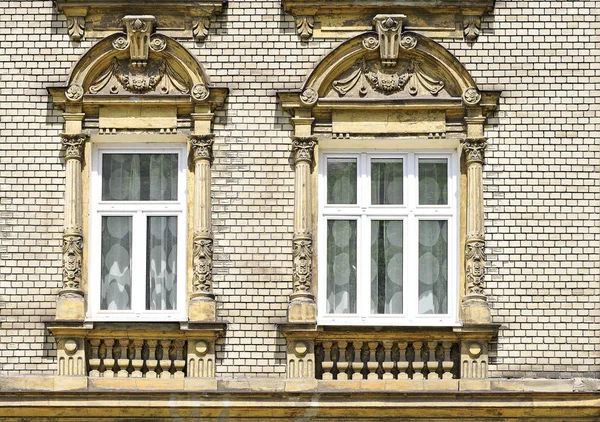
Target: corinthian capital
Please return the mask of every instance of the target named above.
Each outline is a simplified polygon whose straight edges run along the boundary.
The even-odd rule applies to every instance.
[[[301,161],[305,161],[311,164],[313,159],[314,148],[317,144],[317,138],[314,136],[304,137],[300,137],[296,136],[292,138],[292,144],[294,152],[294,160],[296,164]]]
[[[484,163],[485,154],[485,150],[487,146],[487,138],[466,138],[462,143],[463,148],[466,153],[466,161],[467,165],[470,163],[474,162],[482,164]]]
[[[60,135],[62,143],[65,148],[65,160],[75,159],[81,161],[83,157],[83,147],[85,143],[89,138],[89,135],[84,133],[72,134],[68,134],[64,133]]]
[[[193,151],[194,161],[201,160],[207,160],[212,161],[213,157],[212,151],[212,147],[214,142],[214,134],[208,134],[204,135],[189,135],[188,139],[191,145]]]

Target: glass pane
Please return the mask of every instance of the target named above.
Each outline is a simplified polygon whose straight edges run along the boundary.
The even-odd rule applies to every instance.
[[[357,231],[357,224],[356,220],[329,220],[327,223],[327,312],[339,314],[344,313],[356,313],[356,279],[357,273],[356,269]]]
[[[126,216],[103,216],[102,221],[101,252],[101,310],[131,310],[131,258],[132,226],[132,217]]]
[[[419,314],[444,314],[448,313],[448,307],[447,303],[448,295],[448,221],[419,220]]]
[[[403,163],[402,159],[371,159],[371,203],[374,205],[397,205],[403,203]]]
[[[161,200],[168,201],[177,200],[178,154],[102,154],[102,200],[111,201],[157,201]]]
[[[372,220],[371,225],[371,314],[401,314],[403,310],[403,221],[380,221]]]
[[[146,310],[174,310],[177,306],[177,216],[149,216],[147,222],[147,250]]]
[[[418,170],[419,182],[419,205],[444,205],[448,204],[448,159],[430,158],[423,158],[419,160]]]
[[[357,204],[357,160],[354,158],[327,158],[327,204]]]

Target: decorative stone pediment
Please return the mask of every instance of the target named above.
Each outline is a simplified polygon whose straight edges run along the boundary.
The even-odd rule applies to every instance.
[[[402,23],[406,30],[417,32],[430,37],[464,39],[470,42],[476,41],[481,31],[481,17],[493,10],[495,0],[365,0],[361,1],[351,0],[282,0],[283,9],[294,16],[298,35],[304,41],[314,38],[348,38],[373,28],[373,18],[383,12],[390,15],[407,15],[407,19]]]
[[[125,14],[142,15],[152,15],[156,17],[156,28],[159,33],[173,37],[182,38],[193,38],[197,41],[202,41],[208,36],[211,18],[215,15],[222,12],[226,0],[206,0],[198,1],[174,0],[54,0],[57,10],[65,15],[67,19],[67,28],[69,36],[73,41],[78,41],[84,38],[103,38],[121,29],[121,19]]]

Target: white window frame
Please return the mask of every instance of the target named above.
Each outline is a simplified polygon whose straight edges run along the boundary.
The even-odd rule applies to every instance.
[[[318,325],[427,326],[459,326],[458,316],[459,240],[459,178],[458,155],[456,150],[436,150],[362,151],[334,149],[319,151],[318,197],[318,262],[322,263],[318,267]],[[403,220],[404,241],[403,246],[403,314],[370,314],[371,285],[370,260],[361,259],[361,255],[370,257],[371,223],[373,219]],[[418,271],[412,263],[418,262],[418,241],[411,244],[410,239],[418,239],[418,220],[448,220],[448,314],[418,314]],[[358,219],[357,232],[357,314],[327,314],[327,221],[331,219]],[[370,166],[372,158],[402,158],[404,172],[403,205],[370,205],[371,195]],[[448,205],[418,205],[418,158],[448,158]],[[357,158],[357,205],[340,204],[327,205],[327,158]]]
[[[161,144],[153,143],[103,144],[92,145],[92,153],[90,183],[89,255],[89,281],[88,310],[86,321],[186,321],[186,300],[187,273],[186,269],[187,241],[187,152],[186,144]],[[162,154],[178,154],[178,184],[177,201],[102,201],[102,155],[111,153]],[[146,246],[147,216],[177,216],[177,310],[146,310]],[[132,269],[131,310],[101,310],[101,240],[102,216],[132,216]]]

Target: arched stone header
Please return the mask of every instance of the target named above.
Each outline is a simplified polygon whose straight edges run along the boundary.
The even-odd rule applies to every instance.
[[[173,39],[161,34],[148,35],[142,42],[147,45],[134,46],[135,39],[129,39],[127,33],[115,33],[98,42],[76,63],[69,76],[67,86],[49,88],[56,104],[62,107],[68,105],[83,104],[85,111],[93,112],[89,106],[105,103],[150,102],[160,101],[161,104],[177,104],[181,107],[188,105],[189,110],[193,104],[211,105],[211,108],[221,106],[228,90],[211,86],[208,75],[202,66],[190,52]],[[140,51],[132,51],[136,47]]]

